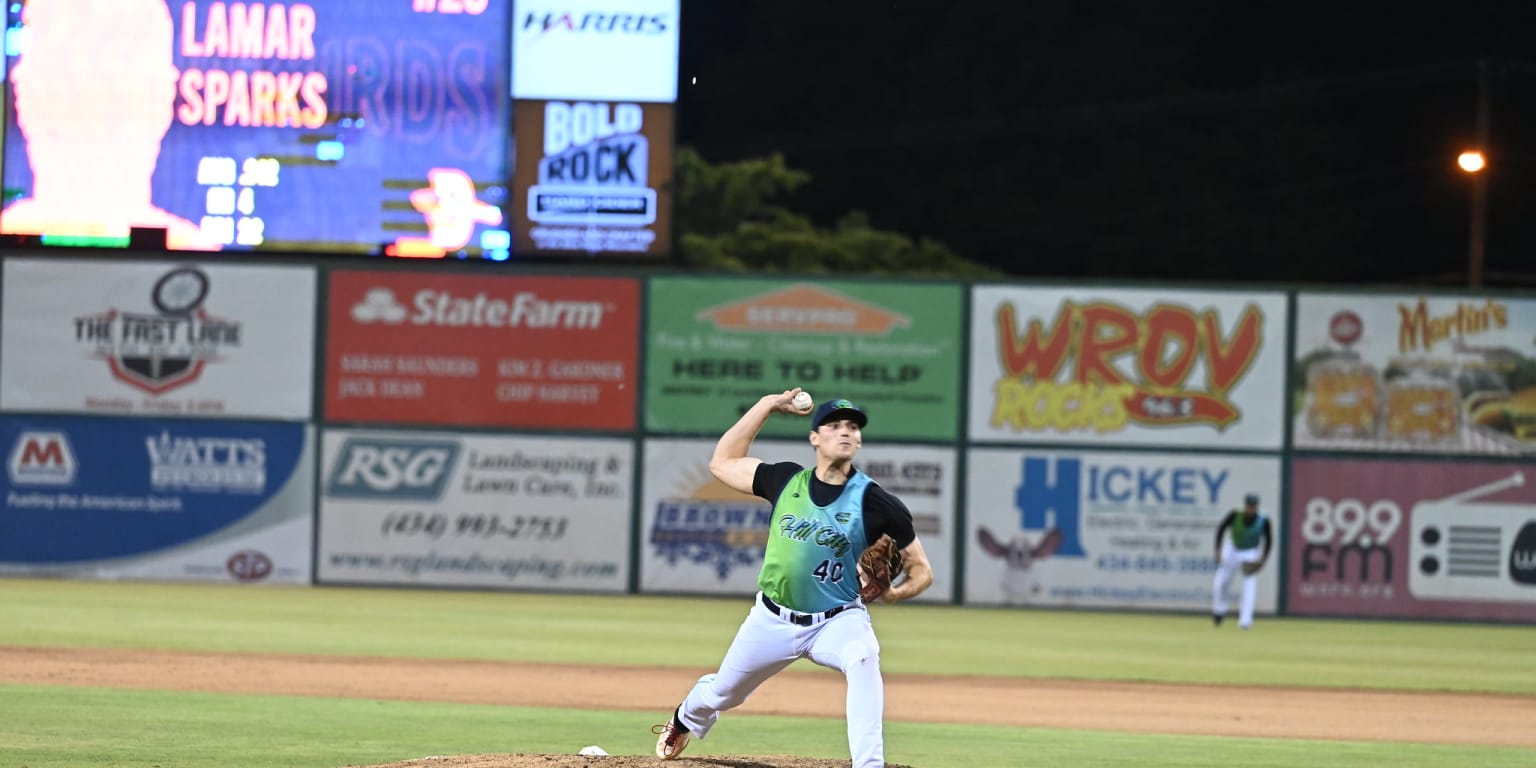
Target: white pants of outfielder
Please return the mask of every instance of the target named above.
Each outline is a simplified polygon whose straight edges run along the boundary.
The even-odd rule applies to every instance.
[[[847,682],[846,715],[848,739],[853,768],[883,768],[883,680],[879,665],[879,646],[867,610],[861,606],[850,608],[823,622],[804,627],[785,621],[765,607],[758,595],[715,674],[703,675],[681,703],[680,719],[694,738],[703,739],[715,724],[720,713],[741,705],[760,685],[798,659],[807,658],[819,665],[843,672]]]
[[[1226,588],[1233,576],[1241,574],[1241,566],[1245,563],[1257,562],[1263,556],[1259,547],[1239,550],[1228,540],[1223,543],[1221,557],[1216,569],[1214,585],[1212,611],[1214,615],[1223,615],[1227,612]],[[1239,626],[1246,628],[1252,624],[1257,592],[1257,574],[1242,576],[1241,592],[1239,607]]]

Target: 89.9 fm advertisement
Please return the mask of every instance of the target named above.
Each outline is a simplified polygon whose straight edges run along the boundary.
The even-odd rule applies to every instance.
[[[670,104],[582,101],[518,101],[513,108],[516,155],[511,209],[514,251],[521,255],[587,253],[646,256],[665,254],[670,250],[671,207],[670,192],[673,158],[674,107]]]
[[[430,255],[507,248],[502,216],[508,167],[508,0],[328,0],[322,3],[229,3],[210,0],[33,0],[8,4],[7,63],[15,97],[5,139],[5,206],[0,225],[4,233],[126,238],[131,227],[164,228],[172,249],[302,249]]]

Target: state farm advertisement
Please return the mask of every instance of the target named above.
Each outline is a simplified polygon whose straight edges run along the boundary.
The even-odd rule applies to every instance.
[[[641,513],[640,589],[649,592],[735,595],[753,595],[772,528],[772,506],[764,499],[736,491],[715,479],[707,467],[715,441],[702,439],[648,439],[644,451],[644,482]],[[904,503],[912,514],[914,527],[934,570],[934,584],[915,601],[942,603],[950,601],[955,585],[953,557],[955,496],[958,488],[955,450],[925,446],[881,444],[861,450],[856,466]],[[768,462],[793,461],[803,466],[815,460],[808,442],[766,439],[755,443],[750,454]]]
[[[311,417],[316,277],[313,268],[26,259],[11,258],[4,263],[3,319],[0,323],[0,408],[15,411],[50,411],[162,417],[246,417],[303,420]]]
[[[1397,461],[1298,458],[1292,464],[1291,512],[1288,522],[1288,612],[1307,615],[1370,616],[1424,619],[1536,620],[1536,481],[1530,465],[1418,460]]]
[[[972,296],[969,431],[973,441],[1069,443],[1091,441],[1124,444],[1279,449],[1284,437],[1283,401],[1286,360],[1287,302],[1282,293],[976,286]]]
[[[606,592],[623,592],[628,584],[634,447],[630,439],[516,436],[430,432],[327,430],[322,440],[321,496],[317,542],[317,580],[321,582]]]
[[[1293,377],[1295,411],[1292,445],[1303,449],[1494,455],[1536,454],[1536,301],[1470,296],[1366,296],[1339,294],[1300,294],[1297,300],[1296,346]]]
[[[1274,612],[1280,587],[1279,552],[1285,526],[1275,513],[1281,485],[1281,460],[1274,457],[1180,453],[1088,452],[987,448],[970,450],[967,465],[965,602],[969,604],[1156,609],[1209,613],[1214,606],[1216,530],[1227,513],[1240,507],[1245,494],[1258,494],[1261,514],[1270,519],[1273,536],[1270,560],[1259,573],[1256,611]],[[1237,597],[1241,577],[1224,585],[1228,597]]]
[[[639,282],[627,279],[502,276],[339,270],[330,274],[325,387],[325,418],[336,421],[617,430],[631,429],[635,422],[635,371],[638,353]]]
[[[512,177],[513,247],[517,253],[552,253],[660,255],[670,251],[674,107],[670,104],[569,101],[516,101],[513,108],[517,160]]]
[[[807,282],[743,279],[658,278],[649,282],[646,411],[647,429],[662,432],[721,433],[763,395],[801,386],[817,400],[849,399],[868,412],[867,437],[953,440],[957,432],[962,351],[962,293],[959,285],[825,281]],[[809,420],[776,413],[763,428],[763,435],[802,436],[810,431]]]

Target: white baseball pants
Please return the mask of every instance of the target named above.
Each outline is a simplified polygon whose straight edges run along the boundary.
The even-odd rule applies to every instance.
[[[1241,574],[1241,566],[1245,563],[1258,562],[1262,556],[1262,550],[1257,548],[1238,550],[1228,541],[1223,542],[1222,553],[1216,569],[1214,584],[1212,611],[1214,615],[1224,615],[1227,610],[1226,588],[1233,576]],[[1257,592],[1257,575],[1242,575],[1238,622],[1240,627],[1247,628],[1252,625]]]
[[[879,665],[879,646],[867,610],[862,606],[852,607],[822,622],[803,627],[784,620],[764,606],[759,594],[721,663],[718,672],[702,676],[683,701],[678,716],[694,738],[703,739],[716,722],[720,713],[741,705],[761,684],[800,658],[807,658],[819,665],[841,671],[847,679],[846,713],[848,740],[853,768],[883,768],[883,680]]]

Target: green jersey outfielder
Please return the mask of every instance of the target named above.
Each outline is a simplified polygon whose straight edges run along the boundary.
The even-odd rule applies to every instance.
[[[1272,544],[1272,532],[1270,522],[1259,510],[1259,497],[1255,494],[1247,494],[1243,509],[1230,511],[1218,526],[1215,539],[1217,565],[1215,575],[1212,613],[1213,625],[1220,626],[1227,611],[1226,586],[1238,572],[1242,573],[1238,623],[1245,630],[1251,628],[1257,593],[1257,575],[1269,556]]]
[[[883,682],[879,665],[879,645],[860,591],[858,561],[867,545],[888,535],[903,555],[906,578],[887,588],[879,599],[889,603],[918,596],[932,584],[932,570],[905,505],[852,465],[869,417],[848,400],[830,400],[815,408],[808,439],[815,452],[815,466],[805,468],[794,462],[768,464],[747,454],[758,432],[774,412],[806,417],[812,407],[797,408],[794,400],[800,388],[763,396],[719,439],[709,465],[713,475],[730,488],[762,497],[773,504],[771,526],[753,604],[716,672],[701,676],[666,723],[655,727],[657,755],[666,761],[678,757],[692,738],[705,738],[722,712],[741,705],[757,687],[801,657],[844,674],[847,681],[847,732],[853,768],[883,768]]]

